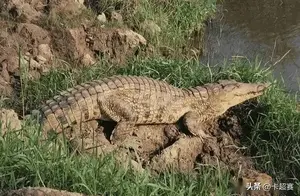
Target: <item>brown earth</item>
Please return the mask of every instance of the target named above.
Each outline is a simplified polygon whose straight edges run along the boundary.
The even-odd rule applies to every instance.
[[[0,94],[10,97],[19,89],[21,75],[30,79],[38,78],[43,74],[51,69],[59,66],[59,59],[72,63],[73,68],[77,64],[88,66],[95,63],[98,58],[106,58],[113,64],[123,65],[127,59],[139,53],[139,50],[146,46],[147,42],[142,36],[129,29],[102,27],[95,22],[84,17],[84,13],[88,11],[83,5],[73,0],[61,0],[51,1],[47,4],[42,0],[4,0],[0,5],[0,26],[1,24],[0,34]],[[69,28],[66,24],[73,22]],[[77,17],[81,19],[76,21]]]
[[[13,110],[9,109],[0,108],[0,137],[5,135],[8,130],[20,130],[21,128],[21,122],[18,118],[18,117],[17,113]]]
[[[171,169],[180,172],[188,173],[195,172],[199,169],[199,165],[214,165],[227,170],[232,174],[233,183],[238,192],[247,192],[248,195],[271,195],[271,192],[260,191],[246,191],[246,184],[252,182],[264,182],[272,184],[272,178],[268,175],[256,170],[251,159],[247,154],[240,141],[245,135],[246,131],[238,117],[239,110],[244,112],[248,111],[244,108],[235,107],[239,109],[231,110],[207,126],[207,133],[213,137],[202,142],[199,138],[190,136],[181,123],[174,125],[145,125],[136,127],[132,134],[125,139],[122,143],[111,144],[108,139],[115,124],[113,123],[106,123],[94,121],[83,123],[81,129],[76,126],[69,130],[66,135],[71,141],[73,149],[76,149],[78,153],[86,153],[94,155],[100,155],[115,152],[116,157],[122,164],[130,162],[134,170],[141,171],[145,169],[150,169],[155,174]]]
[[[256,182],[273,184],[270,176],[255,169],[252,161],[242,146],[241,140],[245,135],[246,132],[238,116],[239,111],[247,112],[246,107],[237,107],[230,110],[222,116],[209,124],[206,131],[212,138],[202,141],[199,138],[190,136],[185,129],[180,121],[177,125],[144,125],[136,127],[134,131],[121,143],[111,144],[109,140],[110,135],[116,124],[111,122],[95,121],[86,122],[65,130],[65,136],[70,142],[72,149],[78,153],[86,153],[92,156],[100,156],[113,152],[116,158],[122,166],[130,167],[139,172],[143,172],[146,169],[150,170],[154,175],[170,169],[180,172],[197,174],[197,171],[201,169],[200,165],[213,165],[229,171],[232,175],[232,181],[233,187],[238,193],[250,195],[276,195],[275,193],[266,191],[256,191],[246,190],[247,184]],[[44,187],[41,191],[38,187],[34,189],[36,195],[49,195],[44,192]],[[24,188],[22,193],[30,194],[33,190]],[[51,189],[51,195],[61,193]],[[63,193],[66,195],[72,194],[70,193]],[[17,192],[20,196],[21,192]]]
[[[143,48],[147,47],[147,41],[140,35],[129,29],[113,28],[98,25],[93,21],[83,17],[86,9],[83,5],[74,0],[57,0],[46,3],[42,0],[2,0],[0,4],[0,63],[0,94],[10,97],[17,93],[20,87],[20,77],[25,75],[29,79],[38,78],[51,69],[60,66],[59,59],[74,63],[70,66],[75,66],[79,63],[88,66],[95,63],[98,58],[107,58],[111,63],[120,65],[125,64],[127,59],[141,52]],[[142,171],[146,168],[150,169],[155,174],[171,168],[181,172],[197,172],[199,164],[217,165],[232,172],[236,187],[238,192],[245,192],[246,183],[258,181],[272,182],[272,178],[268,175],[255,170],[253,162],[245,153],[240,140],[247,131],[242,125],[236,112],[232,110],[210,124],[206,131],[213,137],[203,142],[195,137],[191,137],[181,124],[175,125],[157,125],[136,127],[132,135],[128,136],[123,143],[111,144],[108,139],[115,124],[109,124],[102,122],[92,121],[70,129],[65,132],[74,150],[80,153],[86,153],[100,155],[115,152],[118,160],[123,164],[125,159],[130,162],[136,170]],[[34,191],[34,195],[73,195],[46,188],[24,189],[7,195],[32,195],[30,191]],[[18,122],[15,114],[1,109],[1,122]],[[121,17],[114,14],[108,18],[120,22]],[[14,124],[15,129],[20,129],[20,124]],[[64,21],[60,19],[61,14],[66,17]],[[270,192],[259,193],[270,195]],[[51,194],[45,193],[50,190]],[[248,193],[254,195],[258,193]]]

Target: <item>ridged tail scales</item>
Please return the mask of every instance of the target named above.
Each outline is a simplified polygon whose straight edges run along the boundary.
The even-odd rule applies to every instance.
[[[54,97],[54,98],[47,101],[42,108],[42,111],[44,115],[43,130],[47,132],[51,129],[53,129],[57,132],[61,132],[65,128],[70,126],[73,124],[86,121],[94,118],[100,115],[100,109],[96,107],[98,106],[97,101],[97,94],[93,88],[87,89],[80,85],[62,92],[60,95]]]
[[[101,116],[101,111],[99,107],[98,101],[98,97],[104,93],[110,91],[119,87],[123,85],[122,80],[115,80],[119,77],[113,77],[109,78],[106,78],[102,80],[96,80],[78,85],[65,91],[63,91],[58,95],[49,100],[44,104],[42,108],[42,112],[44,117],[42,124],[44,133],[52,129],[59,133],[65,128],[78,123],[94,119],[99,119]]]

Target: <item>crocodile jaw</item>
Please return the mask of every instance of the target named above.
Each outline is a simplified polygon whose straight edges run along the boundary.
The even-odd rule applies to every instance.
[[[263,94],[267,89],[270,85],[270,83],[258,83],[254,84],[250,83],[239,83],[237,82],[233,84],[225,84],[222,86],[223,90],[216,97],[213,101],[214,108],[215,108],[217,113],[222,114],[227,110],[232,107],[236,105],[240,104],[246,101],[247,100],[257,97]]]

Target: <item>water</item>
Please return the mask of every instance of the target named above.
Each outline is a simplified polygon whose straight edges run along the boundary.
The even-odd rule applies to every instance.
[[[300,0],[225,0],[220,6],[219,12],[216,18],[210,22],[205,34],[205,44],[204,55],[201,61],[205,63],[215,64],[224,62],[224,59],[229,59],[235,56],[244,56],[253,61],[259,55],[265,63],[266,62],[273,67],[275,77],[279,79],[283,78],[287,88],[290,92],[300,92],[300,4]]]

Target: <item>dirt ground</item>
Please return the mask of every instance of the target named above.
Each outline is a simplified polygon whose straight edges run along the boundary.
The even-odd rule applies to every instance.
[[[127,161],[131,163],[134,170],[141,171],[147,168],[155,174],[171,169],[179,172],[190,173],[192,172],[197,173],[197,167],[199,164],[210,165],[214,165],[230,171],[233,182],[236,186],[237,192],[245,192],[246,183],[263,182],[272,184],[272,177],[255,169],[252,161],[250,157],[246,155],[245,150],[242,146],[241,140],[247,132],[241,123],[237,113],[240,111],[246,112],[248,108],[242,107],[237,107],[230,110],[222,116],[211,123],[207,128],[207,132],[212,138],[202,141],[198,138],[190,135],[181,122],[175,125],[157,125],[139,126],[121,143],[111,144],[108,139],[115,124],[113,123],[106,123],[94,121],[83,124],[81,131],[77,126],[69,131],[67,135],[72,142],[72,147],[80,153],[88,153],[94,155],[106,154],[114,151],[122,164]],[[270,195],[275,193],[260,191],[248,192],[247,193],[251,195]]]
[[[147,42],[143,36],[129,29],[113,28],[98,26],[87,20],[83,20],[71,27],[63,27],[54,23],[50,27],[46,25],[52,17],[64,13],[71,19],[85,11],[85,7],[79,1],[69,0],[63,0],[49,1],[48,5],[41,0],[3,0],[0,4],[0,94],[11,97],[18,93],[21,75],[25,69],[29,79],[38,78],[50,70],[59,66],[57,59],[61,59],[74,63],[74,67],[78,62],[86,66],[94,64],[98,58],[106,57],[113,63],[121,65],[130,57],[136,55],[141,50],[147,46]],[[250,182],[272,182],[272,178],[268,175],[255,170],[253,163],[249,157],[245,155],[240,139],[244,137],[243,133],[247,132],[239,120],[234,110],[230,110],[224,115],[210,124],[207,130],[211,138],[203,141],[189,135],[182,125],[163,125],[139,126],[121,143],[111,144],[108,138],[115,124],[94,121],[83,124],[81,128],[75,126],[66,132],[74,149],[79,153],[87,153],[99,155],[115,151],[120,162],[124,162],[124,159],[128,160],[136,170],[142,171],[146,168],[150,169],[154,174],[170,168],[183,172],[196,172],[195,167],[200,164],[218,165],[231,171],[238,191],[244,193],[246,184]],[[49,191],[51,189],[36,188],[35,193],[31,194],[33,189],[23,189],[8,195],[31,195],[46,195],[45,190]],[[2,109],[1,120],[7,122],[12,114]],[[62,193],[52,189],[52,195],[79,195],[81,194]],[[260,194],[257,190],[253,195],[272,195],[268,191]]]
[[[5,0],[1,1],[0,16],[0,84],[0,93],[10,97],[14,95],[20,82],[20,74],[26,74],[29,79],[38,78],[52,68],[60,66],[58,60],[63,60],[69,62],[72,66],[81,65],[88,66],[94,64],[98,58],[106,58],[113,63],[120,65],[124,64],[127,58],[135,55],[148,44],[143,36],[129,29],[123,28],[112,28],[96,25],[94,21],[87,20],[90,18],[84,18],[84,13],[88,10],[83,5],[73,0],[62,0],[50,1],[46,5],[43,0],[28,1],[24,0]],[[76,21],[71,27],[65,27],[62,23],[68,24],[78,18],[78,16],[82,16],[82,20]],[[64,22],[59,16],[65,16]]]
[[[261,182],[272,184],[272,178],[268,175],[255,169],[254,165],[250,157],[246,154],[241,141],[247,132],[238,117],[239,111],[245,113],[248,109],[244,107],[235,107],[227,112],[222,116],[209,124],[206,132],[212,137],[203,141],[196,137],[191,136],[181,123],[169,125],[145,125],[136,127],[132,134],[127,136],[125,140],[119,143],[111,144],[109,138],[116,124],[111,122],[97,121],[96,120],[76,125],[65,130],[65,136],[70,141],[71,149],[81,154],[86,153],[92,156],[104,155],[113,152],[119,163],[126,167],[130,167],[139,172],[143,172],[146,168],[155,175],[166,170],[172,169],[178,172],[197,174],[199,164],[202,165],[213,165],[229,171],[232,175],[232,182],[235,187],[237,192],[252,195],[276,195],[275,193],[260,191],[251,192],[246,190],[247,183]],[[8,117],[13,121],[17,123],[16,116],[11,110],[2,110],[2,115],[0,116],[5,122],[9,122]],[[21,189],[25,194],[27,189]],[[33,191],[28,188],[28,194]],[[44,189],[38,193],[42,194]],[[18,129],[17,125],[14,129]]]

